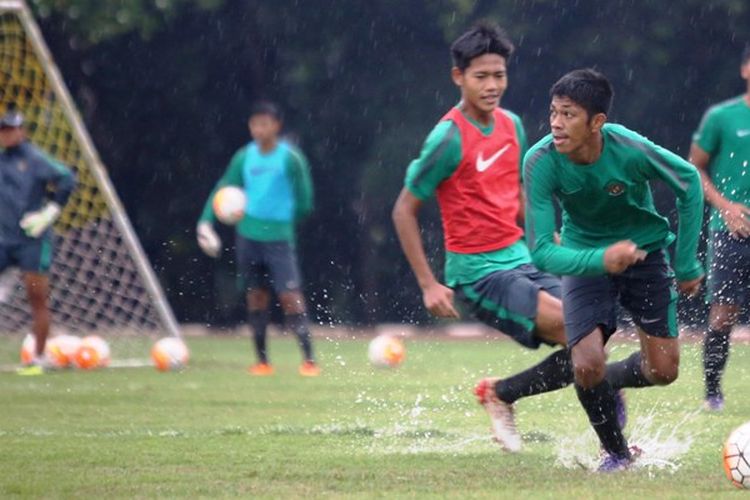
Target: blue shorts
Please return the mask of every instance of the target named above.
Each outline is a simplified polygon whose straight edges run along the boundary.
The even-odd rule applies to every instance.
[[[471,314],[483,323],[502,332],[524,346],[536,349],[543,343],[550,345],[554,344],[535,336],[535,322],[538,310],[538,294],[542,290],[559,299],[561,292],[560,278],[550,274],[542,272],[532,265],[525,264],[513,269],[496,271],[471,284],[456,286],[457,296],[470,310]]]
[[[615,275],[593,276],[565,276],[562,280],[562,296],[566,335],[569,349],[600,326],[606,340],[617,330],[618,305],[629,311],[636,325],[647,334],[656,337],[670,338],[678,336],[676,306],[678,297],[675,286],[674,275],[663,250],[649,253],[645,260],[630,267],[623,273]]]
[[[295,250],[291,243],[286,241],[264,242],[247,239],[237,234],[236,241],[237,270],[246,290],[261,289],[272,289],[277,293],[301,290],[301,278]]]
[[[747,304],[750,297],[750,238],[740,239],[734,238],[728,231],[711,231],[709,245],[709,265],[707,295],[707,302],[714,304]]]
[[[0,244],[0,273],[9,267],[17,267],[23,272],[28,272],[46,274],[50,267],[52,260],[52,246],[51,241],[47,238],[42,238],[20,243],[8,244]]]

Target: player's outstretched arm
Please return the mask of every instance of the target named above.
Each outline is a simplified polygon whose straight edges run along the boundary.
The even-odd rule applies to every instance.
[[[426,308],[435,316],[447,318],[458,318],[459,315],[453,304],[454,294],[453,290],[439,283],[433,273],[428,263],[421,238],[417,216],[423,202],[417,198],[405,188],[403,188],[393,208],[392,217],[399,241],[423,294],[423,301]]]

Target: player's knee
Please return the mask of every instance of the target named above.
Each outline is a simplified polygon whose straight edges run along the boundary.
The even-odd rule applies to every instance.
[[[649,370],[649,380],[656,385],[668,385],[676,381],[679,375],[679,368],[677,364],[673,364],[671,365],[659,367]]]
[[[305,305],[304,298],[301,292],[297,291],[291,291],[289,292],[284,292],[279,294],[279,298],[283,312],[287,315],[294,314],[303,314],[305,312]]]
[[[574,361],[574,375],[576,384],[586,389],[589,389],[594,387],[601,383],[605,376],[606,372],[606,366],[603,359],[595,359],[590,359],[580,360]]]

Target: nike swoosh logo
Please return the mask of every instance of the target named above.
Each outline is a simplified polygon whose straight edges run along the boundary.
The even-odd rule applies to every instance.
[[[750,129],[745,129],[741,130],[737,130],[737,136],[740,138],[746,137],[746,136],[750,135]]]
[[[486,170],[498,159],[508,150],[511,144],[509,143],[499,150],[496,153],[486,160],[484,160],[481,151],[476,161],[476,168],[478,172],[483,172]]]
[[[660,321],[661,318],[651,318],[647,319],[642,317],[641,322],[645,324],[655,323],[659,321]]]

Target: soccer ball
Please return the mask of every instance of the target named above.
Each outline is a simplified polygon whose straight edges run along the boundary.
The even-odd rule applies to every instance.
[[[724,444],[723,453],[723,460],[725,473],[734,486],[743,489],[750,489],[750,421],[733,430]]]
[[[376,366],[381,367],[395,367],[402,363],[405,357],[405,348],[402,340],[398,337],[386,334],[381,334],[376,337],[370,342],[368,350],[368,356],[371,363]]]
[[[151,357],[157,370],[164,371],[178,370],[186,366],[189,359],[189,351],[186,345],[181,339],[174,337],[167,337],[161,339],[155,343],[151,350]]]
[[[71,335],[64,334],[53,337],[47,341],[45,348],[47,357],[55,367],[62,368],[70,366],[74,361],[77,352],[82,342],[81,338]]]
[[[83,338],[75,356],[75,363],[79,368],[88,370],[108,366],[110,359],[110,349],[108,343],[102,338],[96,335],[91,335]]]
[[[81,339],[75,336],[65,334],[49,338],[46,343],[45,348],[45,355],[49,362],[56,368],[63,368],[69,366],[73,361],[81,341]],[[21,349],[20,356],[22,364],[27,366],[31,364],[35,356],[36,350],[36,340],[33,335],[27,334],[24,338]]]
[[[24,338],[22,344],[20,353],[21,363],[26,366],[30,365],[34,359],[36,348],[36,341],[34,336],[28,333]]]
[[[217,219],[223,223],[229,225],[233,225],[237,223],[244,217],[246,204],[246,197],[244,191],[240,188],[236,186],[227,186],[218,190],[214,196],[212,206]]]

